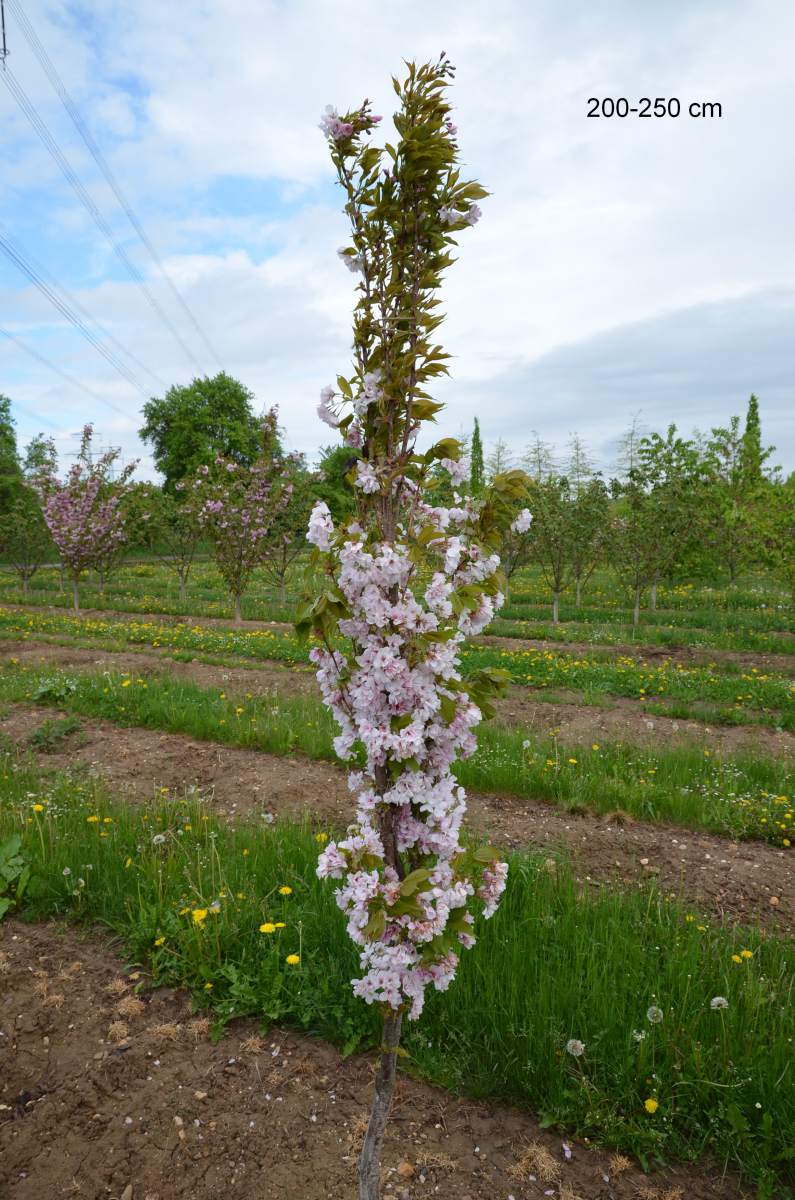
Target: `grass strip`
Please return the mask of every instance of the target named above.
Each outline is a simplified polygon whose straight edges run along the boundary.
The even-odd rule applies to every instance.
[[[706,666],[688,666],[668,660],[655,664],[624,655],[573,655],[535,647],[518,650],[471,644],[461,654],[463,674],[485,667],[500,667],[508,672],[513,682],[542,691],[553,689],[580,690],[591,701],[610,694],[646,702],[679,703],[678,715],[736,724],[754,722],[795,730],[795,684],[783,676],[750,668],[744,671],[732,663]],[[92,639],[103,638],[184,653],[195,652],[232,655],[297,664],[308,662],[308,647],[288,632],[265,629],[219,628],[147,621],[131,621],[25,612],[0,608],[0,634],[26,636],[44,633]]]
[[[522,731],[488,724],[480,730],[477,753],[455,767],[459,780],[472,790],[546,801],[565,808],[607,813],[620,809],[639,819],[667,822],[742,839],[757,838],[787,848],[795,841],[794,783],[789,762],[760,755],[719,756],[709,748],[691,744],[668,750],[644,749],[617,743],[593,743],[588,747],[565,747],[553,737],[528,736]],[[122,726],[140,726],[189,735],[196,738],[283,755],[299,752],[313,759],[334,760],[334,722],[321,702],[307,697],[235,695],[157,673],[72,672],[10,666],[0,671],[0,700],[53,705],[81,715],[105,719]]]
[[[795,1122],[791,1011],[795,950],[785,941],[722,927],[647,888],[642,891],[581,892],[564,860],[517,853],[511,858],[508,890],[497,917],[479,925],[477,951],[463,955],[459,977],[446,994],[431,993],[421,1021],[408,1027],[406,1042],[410,1070],[458,1092],[510,1100],[534,1109],[545,1124],[572,1130],[638,1156],[645,1162],[712,1154],[759,1180],[759,1196],[783,1198],[794,1152],[786,1132]],[[145,810],[116,803],[97,779],[63,772],[41,773],[25,758],[0,757],[0,838],[19,831],[33,875],[25,900],[26,915],[105,924],[123,939],[130,959],[148,964],[156,984],[189,987],[198,1007],[213,1012],[220,1026],[236,1015],[254,1015],[328,1038],[347,1050],[376,1044],[377,1014],[352,996],[349,981],[356,972],[355,957],[329,884],[318,881],[313,868],[326,831],[295,825],[219,826],[196,800],[162,797]],[[584,1045],[581,1055],[566,1049],[572,1038]]]

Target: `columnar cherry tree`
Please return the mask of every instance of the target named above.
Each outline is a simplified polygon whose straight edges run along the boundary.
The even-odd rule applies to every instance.
[[[216,565],[233,598],[235,622],[242,621],[241,600],[255,569],[261,562],[276,518],[288,503],[292,492],[289,476],[290,460],[281,454],[278,443],[277,409],[273,408],[263,416],[261,431],[261,452],[253,463],[245,465],[231,458],[217,455],[212,466],[201,466],[194,483],[194,494],[198,500],[200,521],[211,537]]]
[[[477,223],[484,188],[459,176],[457,133],[444,92],[454,70],[444,56],[436,63],[409,68],[405,82],[392,81],[399,99],[396,145],[374,148],[368,137],[379,122],[367,103],[343,116],[328,107],[321,123],[345,198],[352,239],[338,254],[359,281],[354,317],[352,373],[322,391],[318,415],[361,453],[352,475],[358,500],[356,518],[337,529],[324,502],[314,505],[308,533],[328,582],[297,623],[299,632],[313,631],[322,643],[311,651],[324,698],[339,726],[335,752],[344,760],[360,759],[348,778],[358,809],[345,838],[326,845],[317,872],[341,881],[335,895],[360,953],[361,976],[352,983],[356,994],[383,1009],[383,1034],[372,1112],[358,1167],[360,1200],[378,1198],[380,1154],[393,1090],[402,1019],[419,1017],[428,984],[443,992],[454,979],[461,950],[475,944],[476,917],[493,914],[506,883],[507,867],[491,847],[467,848],[460,839],[466,799],[451,770],[455,761],[476,749],[475,728],[504,682],[502,672],[484,671],[463,681],[458,656],[463,640],[485,628],[502,601],[503,582],[496,548],[525,493],[526,477],[518,470],[499,475],[481,495],[465,497],[459,490],[468,473],[458,441],[446,438],[420,451],[417,436],[442,407],[426,391],[430,380],[446,372],[446,356],[432,335],[440,323],[437,293],[458,234]],[[434,503],[434,467],[442,463],[454,488],[451,508]]]
[[[80,609],[79,582],[86,570],[99,569],[117,553],[127,540],[122,500],[137,462],[129,463],[117,472],[116,467],[121,451],[113,447],[95,459],[92,452],[93,425],[87,424],[82,431],[80,452],[63,482],[58,479],[51,468],[42,471],[34,480],[42,500],[45,520],[60,556],[62,566],[72,583],[75,612]]]

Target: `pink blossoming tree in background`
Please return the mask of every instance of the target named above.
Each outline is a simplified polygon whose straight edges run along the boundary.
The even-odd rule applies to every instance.
[[[38,474],[36,485],[42,500],[45,521],[59,553],[62,567],[72,583],[75,612],[80,608],[79,583],[83,574],[90,570],[104,570],[107,563],[115,557],[127,541],[123,500],[137,463],[132,461],[115,474],[121,450],[112,448],[95,460],[92,453],[93,426],[89,423],[83,428],[80,450],[64,481],[58,479],[51,467]]]
[[[463,681],[458,656],[463,640],[485,628],[501,603],[504,584],[496,551],[526,492],[527,478],[518,470],[501,474],[477,497],[464,495],[460,488],[468,472],[458,441],[446,437],[420,452],[417,437],[442,407],[425,390],[434,377],[446,373],[446,356],[433,337],[440,322],[438,292],[458,234],[476,223],[485,191],[478,183],[462,181],[456,166],[458,146],[444,91],[454,71],[444,56],[436,63],[410,68],[404,84],[393,81],[399,100],[395,146],[372,147],[368,137],[379,121],[367,103],[343,116],[329,108],[321,123],[345,197],[352,242],[338,253],[359,280],[354,315],[353,372],[322,391],[318,415],[362,455],[351,474],[357,497],[357,516],[338,529],[322,501],[313,508],[308,533],[328,582],[296,624],[300,633],[314,632],[323,644],[312,651],[323,695],[340,728],[334,745],[340,758],[364,763],[350,772],[349,785],[357,800],[356,818],[344,839],[329,844],[320,856],[318,874],[341,881],[335,895],[360,952],[361,977],[353,982],[355,993],[384,1010],[383,1034],[372,1112],[358,1166],[360,1199],[375,1200],[380,1194],[379,1163],[394,1082],[402,1019],[419,1017],[428,984],[445,991],[455,976],[461,950],[475,945],[476,918],[493,914],[506,883],[507,866],[490,847],[468,848],[460,840],[466,795],[452,773],[453,763],[476,749],[475,728],[504,682],[503,672],[483,671]],[[433,501],[440,463],[452,482],[453,504],[447,507]]]
[[[261,452],[253,463],[245,466],[231,458],[217,456],[212,467],[200,467],[193,486],[199,506],[199,520],[211,538],[216,565],[233,598],[235,623],[242,622],[241,600],[257,567],[263,560],[278,516],[289,502],[292,492],[289,476],[290,461],[279,450],[276,408],[272,408],[263,418],[261,430]]]

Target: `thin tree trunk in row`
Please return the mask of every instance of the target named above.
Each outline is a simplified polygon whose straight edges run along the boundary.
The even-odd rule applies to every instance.
[[[641,590],[639,586],[635,586],[635,594],[633,616],[633,625],[637,627],[639,623],[640,615],[640,610]]]
[[[576,606],[579,608],[581,605],[582,584],[579,577],[576,581]]]
[[[553,601],[552,614],[553,624],[559,624],[559,592],[553,592]]]
[[[78,584],[77,580],[73,580],[73,607],[76,612],[80,612],[80,601]]]
[[[234,598],[234,620],[235,624],[242,624],[241,597],[237,594]]]
[[[655,579],[650,587],[649,607],[650,611],[656,611],[657,603],[657,582]]]
[[[384,1018],[381,1051],[376,1075],[374,1099],[369,1122],[357,1166],[359,1185],[359,1200],[380,1200],[381,1195],[380,1180],[380,1164],[382,1148],[395,1085],[396,1065],[403,1013],[388,1009]]]

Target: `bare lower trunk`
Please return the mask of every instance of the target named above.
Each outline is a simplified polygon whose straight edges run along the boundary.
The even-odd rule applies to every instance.
[[[27,576],[22,576],[22,585],[23,595],[26,599],[28,597],[29,587],[29,581]]]
[[[553,594],[552,619],[554,624],[559,623],[559,593],[555,592]]]
[[[657,603],[657,581],[655,580],[652,584],[650,589],[649,606],[650,611],[656,611]]]
[[[187,603],[187,587],[185,578],[181,575],[179,577],[179,596],[181,604]]]
[[[75,611],[78,612],[80,611],[80,601],[78,584],[76,580],[73,583],[73,606]]]
[[[384,1018],[381,1052],[376,1076],[373,1103],[368,1126],[357,1166],[359,1185],[359,1200],[380,1200],[381,1195],[380,1178],[380,1161],[385,1132],[394,1090],[397,1058],[403,1013],[388,1009]]]
[[[241,597],[238,595],[234,597],[234,620],[235,624],[242,624]]]
[[[578,608],[581,606],[582,584],[580,579],[576,579],[576,605]]]
[[[639,586],[636,586],[635,590],[635,594],[633,614],[633,625],[638,627],[640,615],[640,610],[641,590]]]

